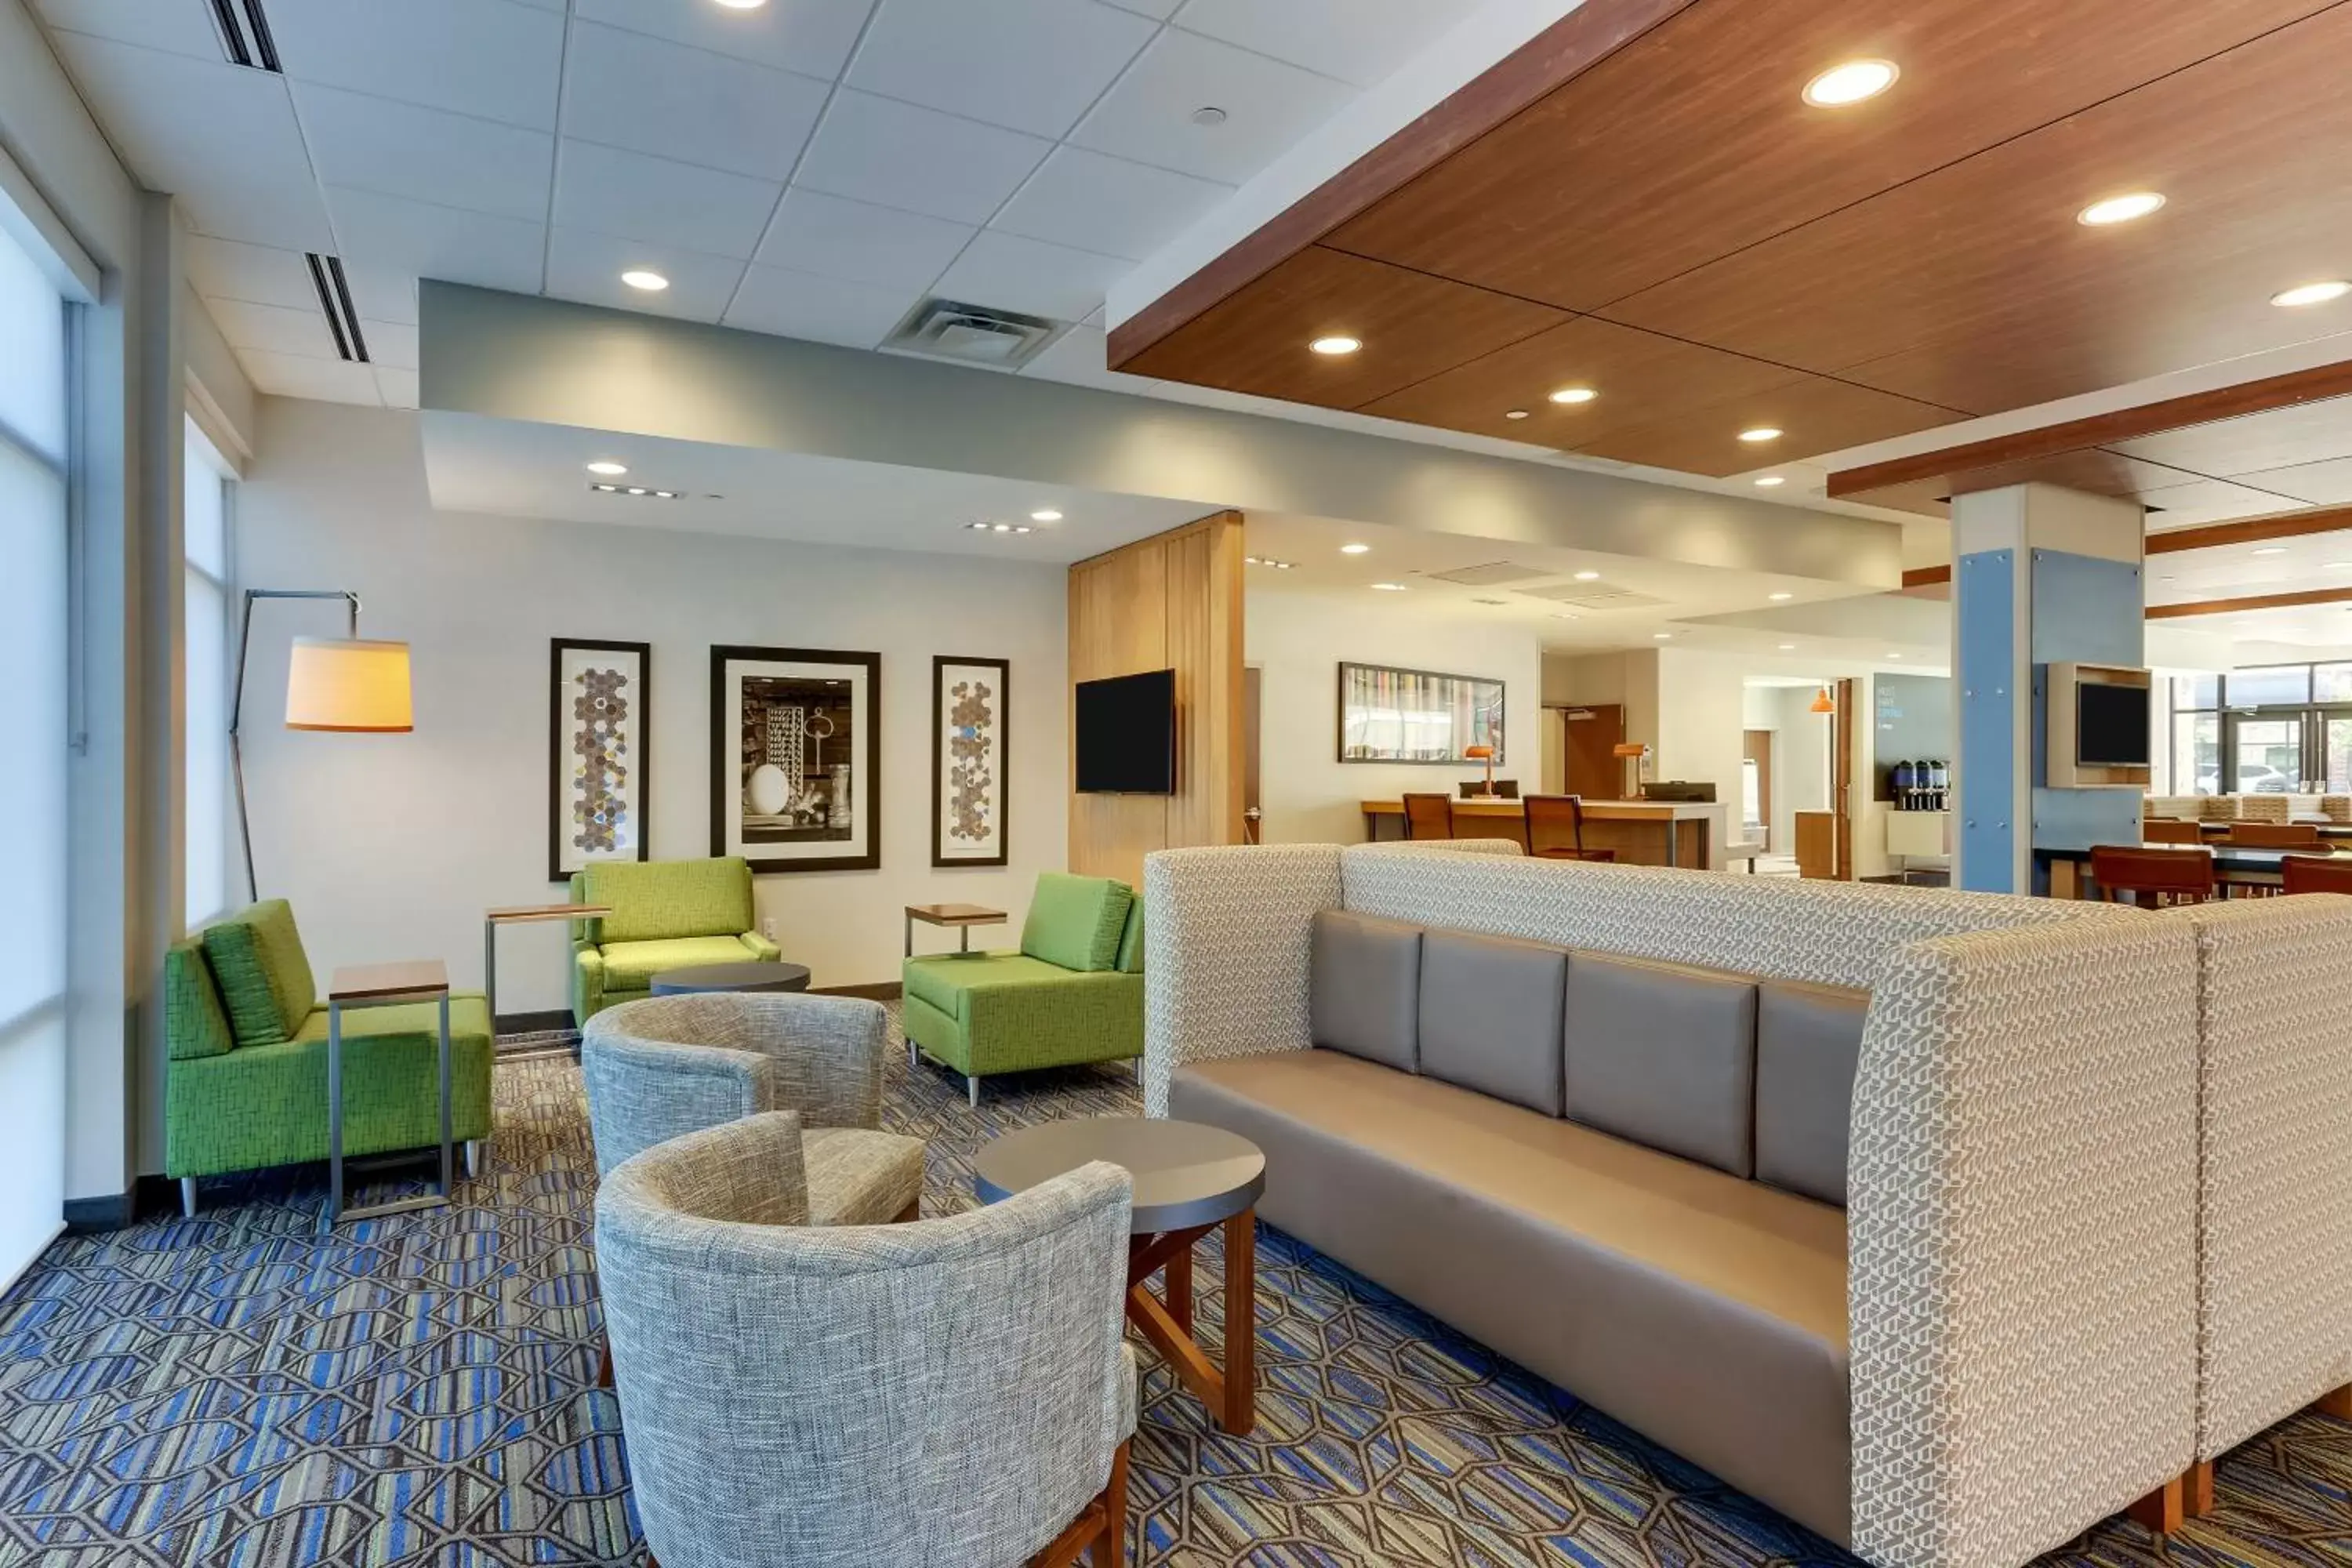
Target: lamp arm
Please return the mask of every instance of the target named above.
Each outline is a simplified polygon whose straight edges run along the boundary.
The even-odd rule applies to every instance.
[[[247,874],[249,898],[257,900],[257,881],[255,870],[241,750],[241,719],[254,605],[257,599],[344,600],[348,608],[348,637],[357,640],[362,603],[356,594],[344,590],[246,589],[242,595],[238,642],[229,730],[229,740],[242,849]]]

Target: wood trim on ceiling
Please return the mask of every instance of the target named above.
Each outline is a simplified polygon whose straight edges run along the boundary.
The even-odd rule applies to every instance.
[[[2352,395],[2352,360],[2248,382],[1831,473],[1826,492],[1832,499],[1860,500],[1875,489],[1928,480],[1962,478],[1970,471],[2008,464],[2050,458],[2114,442],[2135,439]]]
[[[1298,253],[1693,4],[1697,0],[1587,0],[1580,5],[1229,248],[1108,333],[1108,363],[1115,371]]]
[[[2276,608],[2284,608],[2352,602],[2352,587],[2329,588],[2147,607],[2145,617],[2151,620],[2180,618]]]
[[[2171,531],[2148,536],[2145,553],[2158,555],[2343,531],[2352,531],[2352,505]],[[1906,589],[1950,583],[1952,573],[1950,564],[1908,569],[1903,574],[1902,585]]]

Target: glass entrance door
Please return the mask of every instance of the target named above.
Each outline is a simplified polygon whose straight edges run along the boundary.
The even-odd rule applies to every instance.
[[[2223,788],[2249,794],[2292,794],[2300,791],[2304,778],[2304,728],[2298,718],[2264,719],[2241,718],[2234,722],[2231,751],[2234,760],[2234,773]]]

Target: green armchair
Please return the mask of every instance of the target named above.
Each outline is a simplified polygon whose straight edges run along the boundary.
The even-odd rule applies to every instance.
[[[572,922],[573,955],[572,1005],[578,1026],[607,1007],[648,996],[653,975],[665,970],[780,959],[780,950],[757,933],[751,869],[742,858],[678,861],[596,863],[573,875],[570,884],[572,902],[611,907],[611,915]]]
[[[1143,1050],[1143,905],[1125,883],[1047,872],[1037,883],[1018,951],[910,957],[903,965],[903,1016],[911,1062],[924,1053],[966,1077],[971,1105],[978,1107],[982,1078],[1007,1072],[1140,1058]]]
[[[315,980],[288,904],[275,900],[252,906],[169,948],[164,965],[167,1048],[165,1173],[180,1182],[184,1213],[194,1215],[197,1177],[328,1159],[327,1010],[318,1000]],[[346,1156],[361,1156],[435,1146],[439,1142],[437,1008],[431,1003],[347,1011],[343,1020]],[[468,1174],[477,1174],[491,1126],[492,1032],[486,1000],[478,994],[452,994],[451,1011],[453,1134],[467,1144]]]

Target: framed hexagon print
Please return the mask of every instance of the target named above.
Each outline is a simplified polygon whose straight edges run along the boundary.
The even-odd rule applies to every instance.
[[[550,881],[563,881],[592,862],[648,859],[646,826],[649,794],[647,758],[650,726],[650,645],[643,643],[551,638],[550,787]]]

